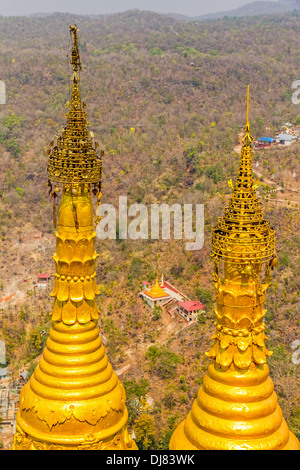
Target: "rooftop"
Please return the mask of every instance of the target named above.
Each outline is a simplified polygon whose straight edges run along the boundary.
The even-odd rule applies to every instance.
[[[179,307],[180,306],[186,310],[186,311],[191,312],[201,310],[205,309],[204,308],[203,304],[200,303],[202,302],[196,301],[189,301],[185,302],[179,303]]]
[[[48,278],[46,279],[50,278],[50,275],[45,273],[42,273],[37,275],[38,279],[43,279]]]
[[[276,137],[280,140],[292,141],[295,137],[289,134],[281,134]]]

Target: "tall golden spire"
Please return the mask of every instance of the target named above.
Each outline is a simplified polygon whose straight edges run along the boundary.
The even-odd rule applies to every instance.
[[[213,347],[206,355],[214,361],[210,366],[190,412],[185,420],[175,431],[170,442],[170,450],[300,450],[300,443],[290,431],[282,415],[267,364],[267,357],[271,355],[265,345],[264,305],[266,292],[271,282],[271,269],[277,265],[275,250],[275,233],[263,216],[256,194],[257,184],[253,179],[251,163],[252,159],[251,150],[253,139],[250,134],[249,113],[249,88],[248,86],[247,117],[238,178],[234,187],[231,181],[232,195],[224,216],[220,218],[217,227],[213,229],[212,246],[212,254],[215,264],[213,277],[216,290],[216,330]]]
[[[77,30],[77,26],[70,26],[70,32],[73,33],[74,41],[70,63],[73,65],[72,88],[71,101],[67,103],[67,125],[63,130],[61,135],[57,140],[57,144],[53,148],[53,141],[49,152],[49,161],[48,165],[49,185],[52,189],[52,182],[67,184],[73,186],[82,183],[92,184],[95,189],[101,189],[102,160],[97,154],[98,143],[93,141],[93,133],[88,130],[90,124],[87,120],[86,103],[81,100],[79,88],[81,64],[78,47]]]
[[[136,450],[136,445],[128,434],[127,427],[128,416],[125,391],[107,358],[98,327],[99,312],[96,301],[97,292],[95,265],[97,255],[95,251],[95,237],[91,189],[100,196],[102,163],[96,152],[97,147],[87,129],[88,125],[78,89],[80,62],[76,26],[70,26],[74,39],[71,61],[73,68],[72,99],[68,105],[67,124],[55,145],[50,145],[48,170],[50,191],[56,200],[62,183],[62,195],[59,212],[54,259],[56,264],[55,284],[51,295],[54,299],[51,330],[42,357],[29,381],[21,390],[13,450],[79,450]]]

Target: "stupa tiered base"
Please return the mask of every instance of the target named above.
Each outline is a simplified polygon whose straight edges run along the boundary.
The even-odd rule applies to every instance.
[[[127,423],[128,415],[125,403],[126,398],[124,389],[108,360],[99,332],[96,320],[84,325],[77,323],[69,326],[59,322],[51,328],[47,344],[41,359],[30,380],[21,391],[19,403],[20,407],[17,418],[17,427],[14,439],[13,450],[78,450],[82,449],[91,450],[133,450],[137,448],[127,431]]]
[[[278,403],[272,380],[269,376],[269,369],[267,365],[258,366],[248,370],[244,373],[233,366],[226,372],[211,365],[195,400],[191,411],[184,422],[177,428],[172,437],[170,444],[170,450],[300,450],[300,443],[289,430]]]

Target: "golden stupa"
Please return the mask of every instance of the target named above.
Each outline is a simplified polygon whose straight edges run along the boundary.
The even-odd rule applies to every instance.
[[[169,296],[159,284],[158,277],[156,277],[156,282],[154,286],[153,286],[148,290],[146,292],[147,295],[154,300],[159,299],[161,299]]]
[[[247,121],[241,154],[240,168],[235,187],[230,180],[229,185],[233,190],[229,205],[225,210],[225,216],[219,219],[217,227],[213,230],[212,255],[215,264],[214,273],[214,283],[216,290],[216,333],[213,338],[215,342],[212,348],[206,355],[215,361],[210,366],[188,416],[178,427],[173,434],[170,443],[170,450],[300,450],[300,443],[290,431],[283,417],[269,372],[267,357],[271,355],[265,345],[264,305],[266,292],[271,282],[271,271],[277,264],[275,249],[275,232],[263,218],[257,197],[258,183],[253,180],[251,147],[253,140],[250,134],[250,127],[248,118],[249,106],[249,86],[248,89]]]
[[[128,434],[127,427],[128,416],[125,391],[107,358],[98,327],[99,314],[96,299],[97,292],[95,266],[96,261],[94,220],[91,193],[97,194],[100,205],[101,190],[102,161],[97,154],[98,144],[94,142],[88,127],[85,105],[81,100],[79,90],[79,73],[81,66],[78,48],[77,25],[69,27],[74,40],[71,59],[73,65],[72,96],[68,104],[67,123],[55,146],[51,144],[48,169],[50,192],[56,201],[62,184],[62,192],[56,236],[56,251],[54,258],[56,264],[55,285],[51,294],[54,300],[50,333],[41,358],[30,380],[21,390],[13,446],[14,450],[134,450],[138,447]]]

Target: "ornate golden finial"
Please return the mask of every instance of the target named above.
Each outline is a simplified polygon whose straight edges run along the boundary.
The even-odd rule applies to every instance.
[[[239,173],[235,186],[231,183],[232,197],[223,217],[213,231],[212,250],[214,265],[213,279],[216,291],[216,331],[213,337],[214,344],[206,356],[214,361],[209,367],[190,413],[174,432],[170,442],[170,450],[300,450],[300,443],[289,430],[281,411],[267,365],[267,357],[271,355],[265,345],[266,338],[264,320],[265,312],[264,307],[266,292],[271,280],[270,271],[277,263],[275,256],[275,233],[263,216],[256,194],[256,185],[253,180],[251,164],[251,145],[253,140],[250,134],[249,111],[249,88],[248,86],[247,103],[247,119]],[[266,267],[265,277],[261,273],[263,263]]]
[[[81,70],[81,64],[79,52],[78,41],[78,37],[77,33],[79,30],[76,25],[70,25],[70,35],[73,35],[73,45],[71,59],[71,64],[73,65],[73,69],[76,74],[76,79],[77,77],[77,72]]]
[[[233,190],[231,199],[227,208],[226,207],[224,217],[220,218],[217,227],[213,229],[212,253],[212,257],[219,261],[223,260],[237,264],[247,264],[252,263],[257,264],[272,260],[275,256],[275,232],[269,225],[268,221],[264,220],[262,211],[257,196],[257,182],[253,180],[252,163],[252,146],[253,138],[250,134],[249,111],[249,87],[248,85],[247,100],[247,119],[245,129],[245,136],[243,140],[238,178],[235,185],[231,182],[228,183]]]
[[[249,120],[249,115],[250,97],[250,87],[248,84],[247,93],[247,115],[246,124],[244,129],[245,131],[245,135],[243,139],[244,146],[245,145],[250,147],[253,142],[253,138],[250,134],[251,130],[251,128]]]
[[[92,133],[88,130],[89,124],[85,110],[86,104],[81,99],[79,88],[79,77],[78,73],[81,69],[81,64],[78,47],[78,30],[76,25],[70,27],[70,32],[74,38],[72,51],[71,62],[73,64],[72,93],[71,99],[67,104],[68,111],[67,116],[67,124],[64,128],[60,137],[58,137],[56,145],[53,144],[48,151],[49,158],[48,169],[48,174],[50,191],[55,199],[58,191],[52,190],[52,183],[62,183],[65,190],[76,192],[75,185],[83,183],[94,186],[93,193],[98,194],[101,189],[102,163],[103,150],[100,151],[100,156],[98,156],[97,151],[99,144],[94,141]]]
[[[249,113],[250,97],[250,85],[248,85],[247,90],[247,118],[246,123],[247,123],[246,125],[250,127],[249,120]]]

